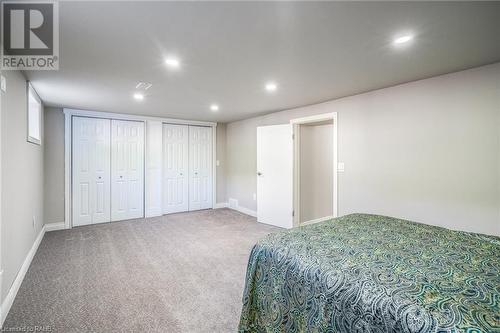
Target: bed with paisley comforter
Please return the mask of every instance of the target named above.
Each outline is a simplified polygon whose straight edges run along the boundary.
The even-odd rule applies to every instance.
[[[463,232],[387,217],[362,214],[353,214],[324,222],[270,235],[256,244],[252,250],[248,264],[239,332],[472,332],[500,332],[500,237]]]

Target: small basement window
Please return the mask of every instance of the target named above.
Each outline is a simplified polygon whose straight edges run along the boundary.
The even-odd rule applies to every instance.
[[[27,141],[36,144],[41,145],[41,122],[42,104],[40,99],[36,92],[28,81],[27,87],[28,93],[28,104],[28,130]]]

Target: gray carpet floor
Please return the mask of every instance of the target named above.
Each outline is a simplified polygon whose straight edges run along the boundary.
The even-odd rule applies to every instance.
[[[35,256],[4,324],[3,328],[49,326],[52,332],[236,332],[238,323],[247,262],[252,245],[265,235],[281,229],[257,223],[254,218],[229,209],[218,209],[169,215],[157,218],[142,219],[80,227],[46,233]]]

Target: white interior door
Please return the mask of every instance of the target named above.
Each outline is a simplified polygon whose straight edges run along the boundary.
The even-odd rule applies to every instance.
[[[188,134],[189,130],[187,125],[183,125],[163,124],[163,213],[166,214],[185,211],[189,210],[189,188],[188,184],[189,170],[189,166],[188,145],[189,141]]]
[[[111,174],[112,181],[111,190],[111,220],[116,221],[144,217],[144,122],[113,120],[111,122],[112,131],[111,138],[112,151],[111,156],[112,161]]]
[[[286,228],[291,228],[293,224],[293,151],[292,127],[289,123],[284,125],[265,126],[257,128],[257,218],[258,222],[264,223]]]
[[[104,119],[77,117],[73,117],[72,144],[73,142],[72,155],[72,176],[73,224],[75,226],[106,222],[110,222],[110,119]]]
[[[189,126],[189,211],[212,208],[212,135],[212,127]]]

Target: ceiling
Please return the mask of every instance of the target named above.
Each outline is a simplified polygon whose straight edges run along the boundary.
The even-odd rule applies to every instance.
[[[30,71],[25,73],[46,105],[103,111],[210,121],[229,122],[279,110],[306,105],[495,62],[500,61],[500,2],[182,2],[92,2],[60,1],[60,69],[56,71]],[[135,101],[132,96],[139,80],[152,83],[143,101]],[[414,41],[403,47],[394,47],[392,40],[399,35],[410,32],[415,35]],[[169,70],[164,62],[165,57],[174,55],[181,60],[181,68],[175,71]],[[263,85],[272,79],[279,85],[275,94],[266,92]],[[221,108],[215,113],[208,107],[216,102]]]

